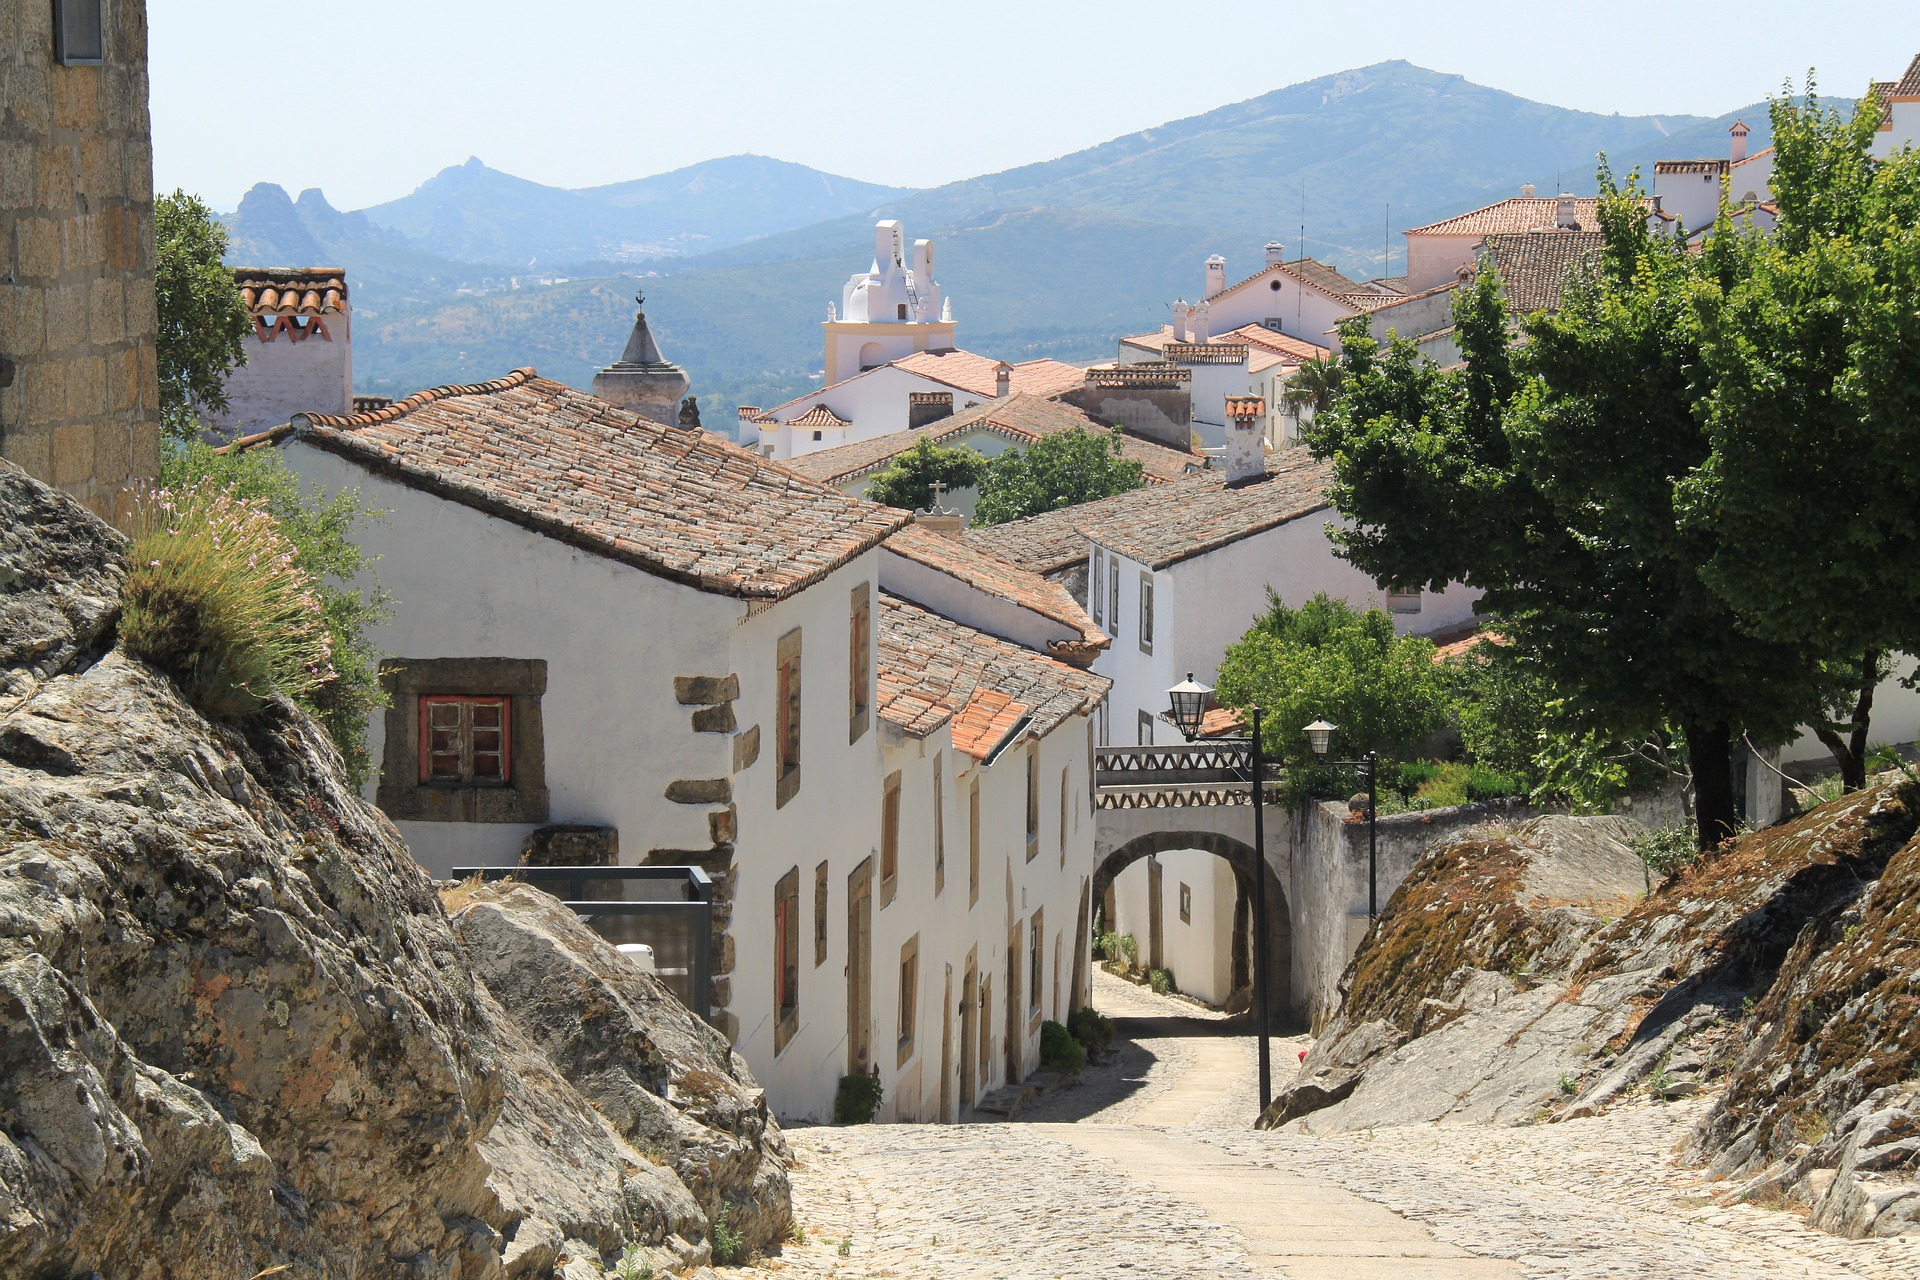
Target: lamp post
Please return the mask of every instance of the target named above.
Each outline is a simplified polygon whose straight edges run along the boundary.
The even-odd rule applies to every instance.
[[[1361,760],[1326,762],[1339,767],[1355,767],[1363,772],[1367,785],[1369,920],[1377,919],[1377,753],[1369,750]],[[1325,761],[1337,725],[1318,719],[1303,729],[1315,756]]]
[[[1215,740],[1225,745],[1236,745],[1246,749],[1252,790],[1255,862],[1253,870],[1254,960],[1254,1011],[1258,1041],[1258,1086],[1262,1114],[1272,1102],[1269,1018],[1268,906],[1265,883],[1268,871],[1264,843],[1264,774],[1260,754],[1261,710],[1256,706],[1250,708],[1251,733],[1249,738]],[[1212,688],[1195,682],[1190,672],[1185,681],[1169,690],[1172,719],[1190,744],[1198,737]]]

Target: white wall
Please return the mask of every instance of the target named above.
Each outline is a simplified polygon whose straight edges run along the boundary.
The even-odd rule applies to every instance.
[[[828,386],[782,410],[782,425],[760,423],[758,445],[763,455],[768,444],[774,451],[764,456],[784,460],[908,429],[910,392],[952,392],[956,413],[980,399],[921,375],[887,365]],[[783,420],[801,417],[818,404],[823,404],[850,424],[844,427],[788,427]],[[816,429],[822,438],[813,440]]]
[[[342,313],[318,318],[328,336],[316,332],[296,343],[288,333],[278,333],[271,342],[263,342],[251,331],[243,341],[245,364],[231,372],[224,383],[230,406],[225,413],[203,413],[206,423],[228,438],[255,433],[288,422],[295,413],[308,412],[342,415],[352,412],[351,315]]]
[[[1462,267],[1477,266],[1478,248],[1484,237],[1476,235],[1445,235],[1430,234],[1405,234],[1407,260],[1407,286],[1410,292],[1421,292],[1455,278]]]
[[[1263,324],[1276,317],[1280,322],[1280,331],[1297,338],[1325,345],[1322,335],[1357,310],[1305,284],[1283,271],[1275,271],[1213,299],[1209,305],[1209,330],[1214,337],[1248,324]],[[1280,289],[1271,288],[1278,281]]]

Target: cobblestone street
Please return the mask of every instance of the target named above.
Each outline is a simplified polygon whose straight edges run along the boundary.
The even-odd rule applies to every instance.
[[[1713,1205],[1700,1174],[1671,1165],[1668,1152],[1706,1103],[1633,1104],[1594,1119],[1519,1128],[1412,1126],[1329,1138],[1256,1132],[1253,1040],[1224,1034],[1219,1016],[1099,974],[1095,1005],[1119,1020],[1122,1041],[1111,1061],[1087,1070],[1080,1085],[1046,1097],[1014,1123],[794,1128],[794,1206],[808,1238],[757,1264],[796,1277],[919,1280],[1092,1280],[1096,1277],[1290,1277],[1294,1280],[1476,1280],[1493,1277],[1761,1280],[1920,1277],[1920,1247],[1894,1240],[1846,1241],[1807,1228],[1789,1212]],[[1275,1079],[1291,1074],[1302,1039],[1274,1042]]]

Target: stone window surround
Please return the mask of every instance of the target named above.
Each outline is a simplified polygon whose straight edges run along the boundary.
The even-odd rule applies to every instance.
[[[1153,654],[1154,632],[1154,581],[1152,572],[1140,572],[1137,633],[1140,652]]]
[[[829,895],[830,861],[823,860],[816,866],[814,878],[814,963],[816,968],[825,963],[828,953],[829,931]]]
[[[774,1011],[776,1019],[774,1034],[774,1051],[777,1057],[797,1033],[799,997],[798,918],[798,886],[799,868],[795,866],[782,876],[776,884],[774,896]],[[785,976],[786,970],[791,970],[791,979]],[[785,990],[787,982],[791,981],[791,990]]]
[[[866,732],[870,723],[873,698],[873,660],[872,593],[869,583],[863,582],[851,591],[849,622],[849,743],[857,742]]]
[[[795,627],[778,640],[776,656],[775,758],[776,766],[776,808],[784,807],[798,792],[801,782],[800,748],[804,740],[801,728],[803,713],[802,629]]]
[[[544,824],[549,819],[549,795],[545,780],[541,699],[548,681],[544,659],[490,658],[390,658],[380,662],[379,678],[391,701],[385,713],[385,739],[376,802],[391,820],[410,821]],[[510,697],[510,777],[505,785],[422,784],[419,780],[419,708],[422,695]]]
[[[1028,1013],[1029,1033],[1036,1032],[1043,1013],[1042,990],[1044,967],[1044,908],[1036,908],[1030,920],[1028,948],[1028,988],[1029,1006]]]
[[[978,903],[980,886],[981,812],[979,773],[977,768],[971,772],[968,795],[969,815],[968,831],[969,835],[969,909]]]
[[[917,932],[901,947],[899,998],[899,1032],[896,1055],[896,1069],[903,1068],[914,1057],[917,1026],[919,972],[918,967],[920,937]]]
[[[896,770],[886,776],[883,786],[879,889],[878,908],[884,908],[893,901],[897,893],[899,879],[901,807],[902,803],[902,771]]]
[[[934,894],[937,898],[943,893],[945,874],[944,770],[944,752],[936,752],[934,757],[932,783],[933,834],[934,855],[933,864]]]
[[[1025,859],[1030,862],[1037,856],[1039,845],[1040,813],[1039,788],[1039,765],[1038,742],[1029,743],[1026,758],[1026,808]]]
[[[1192,909],[1191,888],[1186,882],[1179,882],[1179,918],[1184,923],[1191,923],[1192,915]]]

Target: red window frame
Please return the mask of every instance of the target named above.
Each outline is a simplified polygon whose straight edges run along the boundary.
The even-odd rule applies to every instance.
[[[511,783],[512,699],[506,695],[421,695],[418,700],[418,778],[421,785],[504,786]],[[453,751],[434,751],[432,715],[434,707],[463,707],[452,728],[456,734]],[[473,708],[498,708],[498,751],[475,751],[476,733],[495,731],[493,726],[476,727],[473,723]],[[489,757],[498,754],[498,774],[482,773],[476,769],[476,756]],[[457,758],[456,770],[451,773],[436,772],[434,760],[452,755]]]

